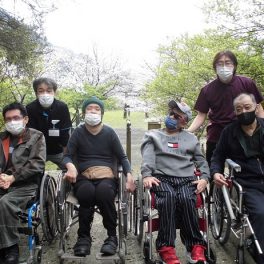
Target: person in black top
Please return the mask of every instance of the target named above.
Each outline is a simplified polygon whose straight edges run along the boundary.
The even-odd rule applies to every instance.
[[[127,177],[126,188],[129,191],[134,191],[135,187],[133,178],[131,172],[130,164],[117,135],[111,127],[102,124],[102,117],[104,113],[104,103],[94,96],[84,101],[82,110],[85,117],[85,124],[81,125],[75,129],[68,143],[66,152],[64,156],[64,162],[67,169],[65,176],[67,180],[74,184],[74,193],[80,205],[79,210],[79,219],[78,240],[74,247],[74,254],[77,256],[85,256],[90,254],[91,242],[90,230],[93,219],[94,205],[98,206],[103,218],[103,224],[106,230],[108,236],[101,249],[101,253],[108,255],[115,255],[118,243],[116,234],[117,218],[117,214],[115,206],[115,197],[117,193],[117,182],[113,172],[116,171],[116,160],[122,165],[124,173]]]
[[[237,120],[228,126],[224,128],[212,157],[210,172],[215,184],[220,187],[224,185],[229,186],[223,174],[225,165],[225,160],[229,158],[241,166],[241,172],[234,172],[234,176],[236,180],[243,188],[243,202],[247,209],[252,227],[260,244],[262,251],[264,251],[264,209],[263,205],[264,197],[264,119],[257,117],[259,111],[262,111],[262,107],[257,103],[253,94],[242,93],[234,99],[233,105]],[[264,254],[256,254],[256,262],[259,264],[264,264]]]
[[[60,167],[61,170],[65,168],[62,162],[63,158],[63,152],[65,151],[67,143],[69,139],[69,133],[72,126],[69,110],[67,105],[63,102],[54,98],[57,89],[57,85],[52,79],[48,78],[40,78],[33,81],[33,86],[37,99],[30,103],[26,107],[28,112],[29,120],[27,127],[34,128],[40,131],[44,134],[46,140],[47,152],[47,161],[51,161]]]

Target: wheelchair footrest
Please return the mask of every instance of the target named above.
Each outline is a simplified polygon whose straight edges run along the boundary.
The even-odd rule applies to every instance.
[[[120,258],[118,254],[117,252],[115,255],[110,255],[110,256],[102,254],[103,253],[97,253],[96,255],[96,259],[99,260],[119,260]]]
[[[59,255],[60,259],[64,259],[75,260],[81,260],[87,257],[82,257],[73,255],[69,253],[65,253],[61,255]]]
[[[33,235],[34,233],[33,228],[25,227],[18,227],[18,232],[22,234],[29,235]]]

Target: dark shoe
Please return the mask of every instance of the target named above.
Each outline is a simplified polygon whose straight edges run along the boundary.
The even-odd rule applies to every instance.
[[[106,255],[114,255],[116,252],[118,244],[117,239],[117,237],[115,236],[109,236],[104,242],[104,243],[101,248],[101,251],[100,252]]]
[[[17,244],[14,245],[10,247],[6,248],[5,249],[5,256],[4,260],[5,262],[3,263],[8,264],[18,264],[19,262],[19,248]]]
[[[77,256],[85,257],[86,255],[90,255],[91,243],[92,242],[91,237],[79,237],[74,247],[74,255]]]

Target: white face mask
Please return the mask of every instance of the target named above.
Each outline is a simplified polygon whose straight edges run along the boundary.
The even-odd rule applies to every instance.
[[[23,120],[18,120],[20,121],[11,121],[5,124],[5,127],[7,131],[14,135],[18,135],[22,133],[25,128],[25,126]]]
[[[232,79],[233,75],[234,67],[218,66],[216,69],[217,74],[220,80],[224,83],[229,83]]]
[[[46,94],[42,94],[44,95],[39,95],[38,97],[39,103],[40,103],[42,107],[47,108],[51,106],[54,100],[54,95]]]
[[[95,126],[101,123],[101,116],[100,114],[90,113],[86,113],[85,116],[85,122],[86,124],[91,126]]]

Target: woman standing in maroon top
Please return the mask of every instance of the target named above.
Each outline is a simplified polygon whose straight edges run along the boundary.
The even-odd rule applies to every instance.
[[[263,101],[263,97],[252,79],[242,76],[236,75],[236,71],[238,63],[235,55],[230,51],[220,51],[215,56],[213,62],[213,67],[217,75],[217,78],[202,88],[196,102],[194,108],[198,113],[188,130],[188,131],[193,132],[203,125],[208,115],[209,121],[207,127],[206,158],[209,164],[214,150],[221,133],[224,127],[232,122],[235,118],[233,103],[234,98],[243,93],[253,94],[255,96],[257,104],[260,104],[259,109],[258,116],[264,118],[264,112],[260,103]]]

